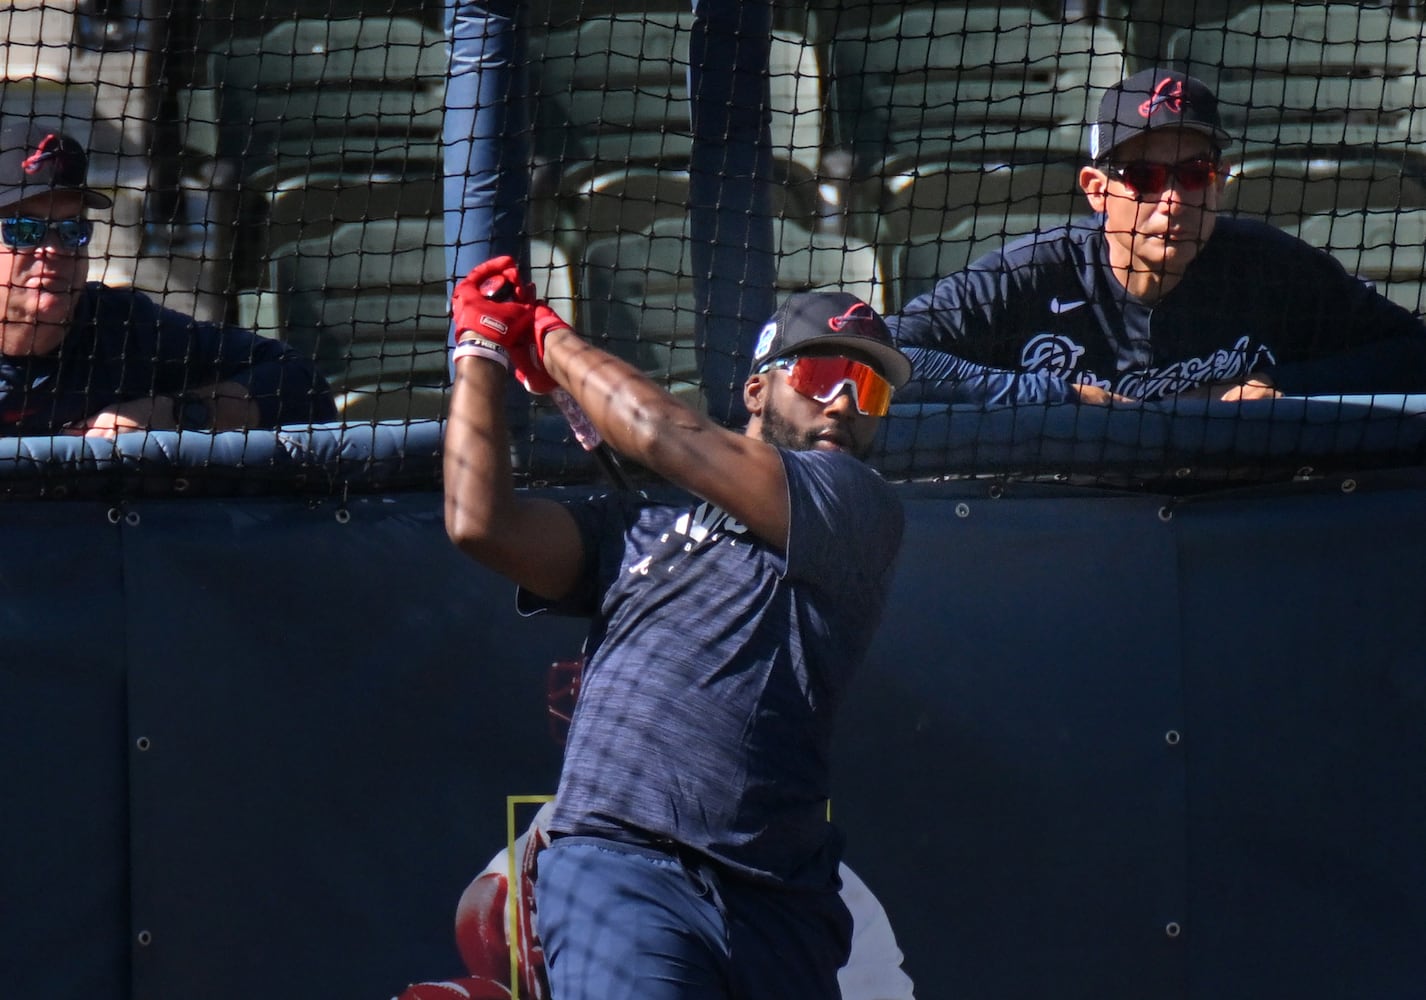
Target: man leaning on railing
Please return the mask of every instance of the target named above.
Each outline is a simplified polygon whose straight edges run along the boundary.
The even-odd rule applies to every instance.
[[[0,435],[59,434],[112,437],[127,430],[225,430],[328,421],[336,416],[329,388],[310,363],[280,343],[239,328],[203,322],[162,307],[135,290],[86,281],[93,224],[86,210],[109,208],[113,200],[87,185],[87,152],[79,142],[43,121],[19,118],[0,124]]]
[[[1220,122],[1216,97],[1203,82],[1174,71],[1149,69],[1131,76],[1107,91],[1090,134],[1089,162],[1079,170],[1079,183],[1095,216],[1022,238],[952,274],[886,321],[898,343],[914,360],[915,376],[899,400],[994,405],[1070,402],[1102,404],[1196,399],[1229,402],[1288,396],[1426,393],[1426,330],[1413,315],[1346,271],[1331,255],[1262,222],[1217,216],[1228,167],[1222,156],[1229,139]]]

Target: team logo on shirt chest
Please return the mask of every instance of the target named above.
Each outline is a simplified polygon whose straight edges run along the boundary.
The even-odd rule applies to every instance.
[[[1080,367],[1087,348],[1064,334],[1041,331],[1029,339],[1021,350],[1020,365],[1024,371],[1045,373],[1065,378],[1078,385],[1090,385],[1136,399],[1153,400],[1177,394],[1202,385],[1237,379],[1262,366],[1277,363],[1270,349],[1245,335],[1238,338],[1234,343],[1203,356],[1183,358],[1167,364],[1122,372],[1110,379]]]
[[[712,503],[704,502],[678,516],[671,529],[660,536],[659,541],[665,547],[657,554],[661,558],[673,558],[678,555],[691,552],[699,546],[715,544],[726,538],[735,541],[748,533],[747,526]],[[648,555],[627,569],[630,574],[647,575],[655,559],[655,555]]]

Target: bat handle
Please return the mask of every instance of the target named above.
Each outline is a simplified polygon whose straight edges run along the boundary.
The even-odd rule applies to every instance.
[[[564,388],[556,388],[549,394],[563,415],[581,446],[588,451],[592,451],[602,443],[602,437],[579,405]]]
[[[550,394],[582,447],[593,455],[607,478],[617,489],[627,492],[632,490],[631,482],[612,451],[579,405],[564,388],[556,388]]]
[[[502,275],[496,274],[483,279],[479,286],[479,291],[485,298],[495,301],[507,301],[514,297],[515,291],[514,285]]]

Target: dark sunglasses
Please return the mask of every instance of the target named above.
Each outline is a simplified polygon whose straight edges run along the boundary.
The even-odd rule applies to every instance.
[[[787,370],[788,385],[801,395],[823,404],[831,403],[845,388],[850,388],[858,411],[867,416],[884,417],[888,411],[893,391],[891,384],[872,367],[862,362],[839,356],[801,356],[777,359],[762,366],[761,371],[779,368]]]
[[[1214,159],[1198,158],[1172,164],[1144,161],[1105,165],[1105,172],[1119,180],[1141,197],[1159,196],[1173,181],[1182,191],[1191,193],[1201,191],[1217,180],[1222,169],[1220,162]]]
[[[8,217],[0,220],[0,237],[7,246],[13,249],[24,250],[34,249],[44,245],[51,230],[55,233],[59,246],[66,250],[76,250],[85,246],[91,241],[94,226],[88,218],[54,220],[30,217]]]

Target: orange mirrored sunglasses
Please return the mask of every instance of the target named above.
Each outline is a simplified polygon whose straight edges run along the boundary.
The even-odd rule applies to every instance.
[[[762,367],[764,371],[775,367],[786,370],[788,385],[803,396],[824,404],[832,402],[846,388],[850,388],[857,410],[864,415],[880,417],[888,413],[893,391],[891,384],[873,368],[866,363],[839,356],[802,356],[777,359]]]

